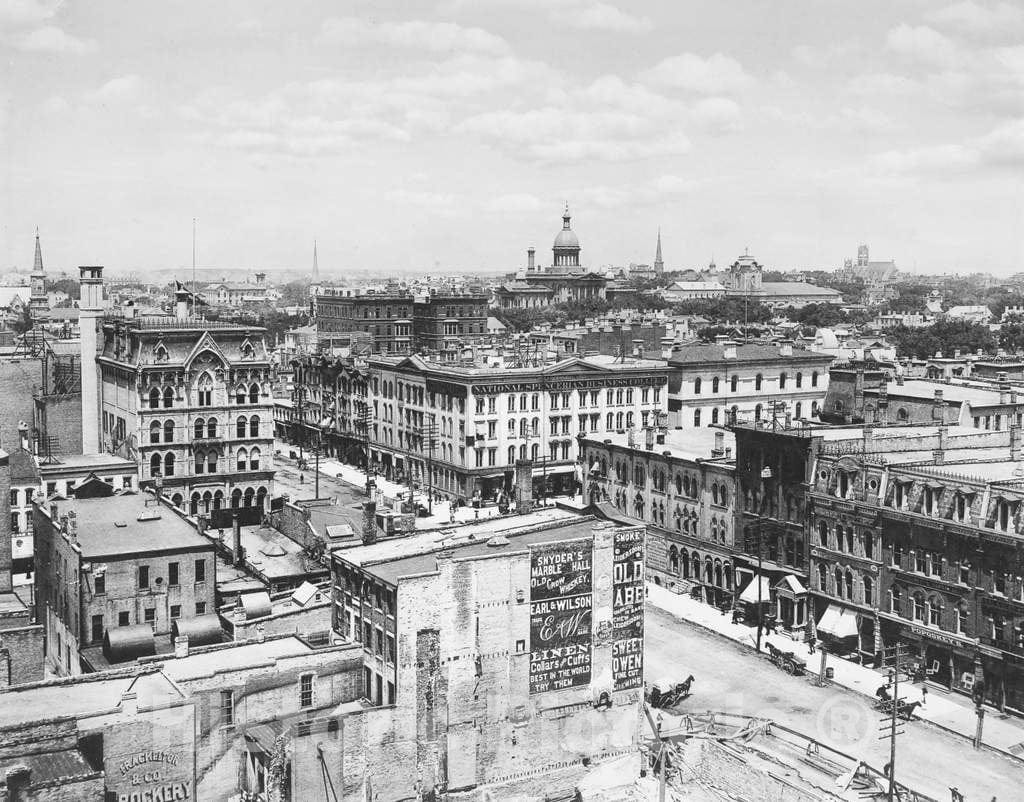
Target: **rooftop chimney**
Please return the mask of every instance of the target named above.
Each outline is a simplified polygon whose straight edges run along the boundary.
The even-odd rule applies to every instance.
[[[98,323],[103,313],[103,266],[80,266],[80,290],[79,313],[81,360],[82,454],[87,455],[100,453],[99,391],[96,358],[98,347]]]
[[[940,421],[940,422],[944,420],[944,410],[945,406],[942,389],[935,389],[934,396],[932,414],[933,420]]]
[[[18,427],[20,446],[23,451],[29,452],[29,427],[24,421],[20,421]]]
[[[1010,459],[1016,461],[1020,461],[1022,456],[1022,431],[1020,426],[1012,423],[1009,430],[1010,434]]]
[[[723,456],[725,452],[724,441],[725,437],[724,432],[716,431],[714,437],[714,446],[712,452],[712,457],[717,458]]]
[[[179,633],[174,642],[174,654],[175,658],[184,658],[189,656],[189,639],[187,635]]]
[[[527,265],[527,270],[533,272],[531,271],[535,271],[535,247],[530,247],[527,251],[528,260]]]
[[[644,341],[641,339],[634,339],[633,342],[633,355],[638,358],[642,359],[644,356]]]
[[[783,357],[791,357],[793,354],[793,346],[792,341],[786,341],[780,342],[779,349],[779,355]]]
[[[188,319],[189,315],[188,307],[189,299],[189,292],[182,288],[175,291],[176,307],[176,312],[175,316],[177,320],[184,321]]]
[[[737,359],[737,341],[727,339],[722,343],[723,347],[723,359]]]
[[[71,542],[77,542],[77,514],[73,511],[69,511],[67,517],[68,535]]]

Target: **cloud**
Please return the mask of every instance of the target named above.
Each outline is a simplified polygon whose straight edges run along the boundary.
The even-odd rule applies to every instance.
[[[887,31],[886,44],[888,49],[900,55],[928,66],[947,67],[957,62],[960,55],[958,47],[950,38],[928,26],[913,26],[901,24]]]
[[[48,98],[40,104],[40,108],[44,113],[54,115],[62,114],[70,110],[71,105],[63,96],[55,95]]]
[[[720,97],[711,97],[699,100],[693,107],[690,113],[690,119],[697,125],[705,129],[718,132],[734,131],[740,129],[742,114],[740,106],[733,99]]]
[[[1020,119],[1001,125],[977,140],[976,145],[981,158],[985,163],[1000,167],[1024,168],[1024,119]]]
[[[600,185],[581,188],[569,194],[576,197],[586,197],[589,204],[595,207],[610,210],[632,209],[638,206],[651,206],[665,203],[674,199],[691,195],[698,191],[702,185],[701,181],[669,174],[665,174],[652,181],[633,185],[619,184],[614,186]]]
[[[471,52],[495,55],[501,55],[509,52],[508,44],[502,38],[480,28],[463,26],[448,22],[409,21],[401,22],[374,22],[353,17],[327,19],[322,25],[318,41],[323,44],[351,47],[368,47],[379,46],[425,50],[440,53]]]
[[[956,34],[965,34],[982,37],[992,36],[1009,37],[1024,30],[1024,10],[1020,6],[1002,2],[983,4],[968,0],[964,2],[958,2],[932,11],[926,16],[927,20]]]
[[[60,3],[56,0],[50,0],[42,2],[38,0],[5,0],[0,5],[0,29],[34,26],[52,18],[55,14]]]
[[[649,18],[635,16],[627,13],[616,7],[603,2],[586,3],[580,7],[575,7],[571,4],[565,13],[558,17],[573,26],[584,29],[636,34],[647,33],[653,29],[653,23]]]
[[[486,201],[483,206],[484,211],[498,213],[524,213],[538,211],[546,205],[540,198],[528,193],[511,193],[492,198]]]
[[[795,46],[791,52],[793,59],[803,66],[814,69],[820,69],[833,66],[838,63],[851,61],[862,50],[862,46],[856,42],[844,42],[822,43],[811,45],[804,44]]]
[[[882,95],[907,95],[919,92],[923,89],[921,82],[903,75],[876,72],[854,76],[847,87],[852,93],[871,97]]]
[[[135,74],[129,74],[112,79],[87,95],[87,101],[103,104],[116,103],[133,99],[138,95],[144,85],[141,77]]]
[[[95,52],[97,48],[96,42],[92,40],[86,40],[75,37],[54,26],[45,26],[31,31],[9,35],[6,39],[10,45],[23,52],[38,53],[81,55]]]
[[[948,175],[984,168],[992,169],[1003,175],[1007,169],[1024,170],[1024,118],[1007,123],[1003,123],[984,135],[970,139],[962,143],[949,143],[878,154],[871,159],[871,164],[877,168],[894,172]]]
[[[735,93],[747,87],[751,82],[750,77],[738,61],[721,53],[717,53],[705,59],[690,52],[667,58],[640,75],[641,80],[663,87],[684,90],[697,93],[715,95]]]

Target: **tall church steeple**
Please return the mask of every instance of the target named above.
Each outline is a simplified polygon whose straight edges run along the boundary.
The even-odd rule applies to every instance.
[[[312,283],[315,284],[319,283],[320,278],[319,273],[317,251],[317,244],[315,239],[314,242],[313,264],[312,271]]]
[[[656,273],[660,274],[664,272],[664,266],[662,254],[661,232],[659,227],[658,232],[656,254],[654,262],[654,269]]]
[[[35,242],[34,264],[30,279],[30,293],[29,310],[33,319],[39,319],[49,308],[48,299],[45,288],[45,274],[42,256],[39,232],[37,227]]]

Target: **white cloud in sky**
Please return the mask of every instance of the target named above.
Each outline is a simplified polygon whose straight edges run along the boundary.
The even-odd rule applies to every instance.
[[[889,30],[886,36],[886,45],[891,51],[927,66],[942,67],[950,67],[960,59],[960,50],[957,44],[949,37],[928,26],[922,25],[915,26],[903,23]]]
[[[396,22],[379,22],[353,17],[327,19],[322,25],[318,39],[322,44],[352,47],[368,47],[379,46],[418,49],[441,53],[470,52],[498,55],[508,53],[509,47],[502,38],[477,27],[465,27],[456,23],[415,20]]]
[[[545,208],[546,204],[535,195],[527,193],[510,193],[487,199],[483,207],[485,211],[495,213],[506,213],[517,214],[538,212]]]
[[[56,26],[48,25],[30,31],[12,34],[6,37],[9,44],[16,49],[24,52],[35,53],[62,54],[81,55],[95,52],[97,48],[96,42],[92,40],[84,40],[71,35]]]
[[[565,13],[559,17],[575,27],[587,29],[633,34],[640,34],[649,32],[653,28],[653,23],[648,17],[632,15],[615,6],[602,2],[586,3],[577,8],[570,5]]]
[[[88,93],[86,98],[89,102],[104,104],[112,104],[132,100],[138,97],[144,85],[143,79],[138,74],[128,74],[111,79],[92,92]]]
[[[640,75],[641,79],[657,86],[711,95],[736,93],[750,85],[751,79],[743,67],[736,59],[721,53],[716,53],[706,58],[692,53],[685,53],[666,58]]]
[[[1006,2],[980,3],[967,0],[938,8],[934,8],[927,13],[926,18],[931,23],[948,29],[952,33],[966,33],[977,36],[1013,36],[1024,30],[1024,9],[1020,5]]]

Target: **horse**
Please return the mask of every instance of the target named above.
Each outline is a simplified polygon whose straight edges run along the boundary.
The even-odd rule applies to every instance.
[[[693,675],[689,675],[686,680],[681,683],[679,687],[679,691],[684,698],[690,695],[691,684],[695,679]]]

